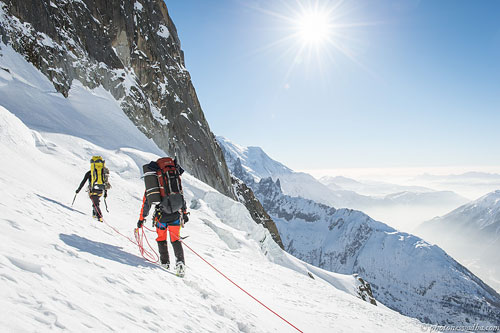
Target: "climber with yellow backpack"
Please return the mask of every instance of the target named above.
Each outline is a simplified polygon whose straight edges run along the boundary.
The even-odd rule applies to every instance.
[[[100,207],[100,197],[104,195],[104,201],[106,204],[107,190],[111,188],[109,181],[109,170],[106,168],[104,159],[100,156],[93,156],[90,160],[90,169],[85,175],[76,192],[75,196],[76,196],[88,180],[88,190],[89,196],[92,202],[93,210],[93,217],[101,222],[103,221],[102,213]]]

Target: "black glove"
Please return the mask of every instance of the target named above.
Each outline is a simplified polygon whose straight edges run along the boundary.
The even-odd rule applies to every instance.
[[[104,194],[104,198],[107,198],[107,191],[105,191]]]
[[[141,228],[144,222],[144,220],[138,220],[137,224],[137,228]]]
[[[183,219],[184,223],[187,223],[189,220],[189,216],[188,218],[189,213],[185,212],[183,214]]]

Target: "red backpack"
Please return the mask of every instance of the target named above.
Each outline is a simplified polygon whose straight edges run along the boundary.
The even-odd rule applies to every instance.
[[[145,184],[146,188],[146,196],[150,204],[159,203],[161,208],[165,213],[170,214],[177,212],[185,206],[183,195],[181,180],[180,176],[181,172],[175,160],[169,157],[159,159],[155,162],[151,162],[143,166]]]

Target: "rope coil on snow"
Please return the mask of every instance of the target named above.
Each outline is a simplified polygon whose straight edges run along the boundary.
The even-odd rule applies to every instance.
[[[134,231],[138,247],[142,257],[146,260],[153,263],[158,263],[159,261],[159,257],[155,250],[153,249],[146,236],[143,229],[142,226],[139,230],[137,227]],[[146,250],[143,245],[143,239],[145,239],[148,246],[151,251]],[[139,231],[140,229],[141,233],[139,235]]]

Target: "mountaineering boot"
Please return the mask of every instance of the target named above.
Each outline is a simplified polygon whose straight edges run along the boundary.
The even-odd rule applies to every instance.
[[[185,266],[183,262],[181,261],[180,261],[176,263],[176,275],[180,277],[184,277],[185,273]]]
[[[99,217],[98,220],[99,222],[103,222],[103,218],[101,217]]]
[[[161,266],[166,269],[169,270],[170,266],[169,263],[165,263],[163,264],[162,262]]]

